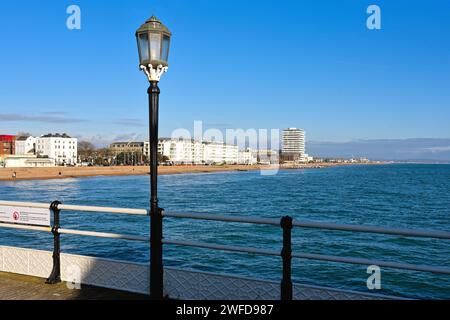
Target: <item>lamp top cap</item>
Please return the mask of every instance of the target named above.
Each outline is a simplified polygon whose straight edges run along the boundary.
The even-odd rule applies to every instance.
[[[161,23],[161,21],[154,15],[152,15],[147,21],[146,19],[146,23],[151,23],[155,22],[157,23]]]
[[[171,33],[170,30],[154,15],[153,15],[148,19],[146,20],[145,24],[142,25],[137,31],[137,33],[152,31],[155,32],[160,32],[168,34],[170,37]]]

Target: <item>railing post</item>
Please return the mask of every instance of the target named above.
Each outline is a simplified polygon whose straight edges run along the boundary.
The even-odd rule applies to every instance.
[[[291,267],[292,257],[292,236],[293,220],[291,216],[286,216],[281,219],[281,226],[283,230],[283,248],[281,254],[282,259],[283,263],[283,270],[281,286],[281,300],[293,300],[293,289],[291,273],[292,265]]]
[[[60,225],[60,209],[57,207],[62,203],[58,201],[54,201],[50,206],[50,210],[52,210],[54,215],[54,219],[53,224],[52,231],[54,238],[53,262],[53,268],[51,274],[45,283],[49,284],[55,284],[61,282],[61,275],[60,252],[60,235],[59,231]]]

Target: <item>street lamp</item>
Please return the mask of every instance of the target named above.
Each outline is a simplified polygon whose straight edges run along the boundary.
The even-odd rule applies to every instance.
[[[158,162],[158,120],[159,98],[160,91],[158,84],[163,73],[167,72],[168,68],[168,59],[171,35],[169,29],[165,26],[154,15],[136,31],[136,35],[138,46],[140,65],[140,69],[144,71],[150,83],[148,91],[149,98],[150,132],[150,159],[151,193],[150,214],[151,218],[150,237],[150,294],[153,299],[163,299],[163,276],[162,245],[162,209],[158,207],[157,188]]]
[[[170,45],[171,33],[168,28],[164,25],[154,15],[137,30],[136,35],[138,46],[140,63],[140,67],[146,74],[150,82],[159,82],[161,75],[168,71],[168,60]]]

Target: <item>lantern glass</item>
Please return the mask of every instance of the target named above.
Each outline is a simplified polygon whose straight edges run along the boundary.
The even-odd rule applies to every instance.
[[[153,61],[160,61],[161,59],[161,34],[154,33],[150,33],[149,35],[150,43],[150,60]]]
[[[169,36],[164,35],[163,38],[162,55],[161,60],[168,62],[169,50],[170,44],[170,40]]]
[[[144,23],[136,32],[140,62],[140,65],[146,66],[151,65],[156,68],[161,64],[164,68],[168,66],[168,61],[170,41],[172,35],[169,29],[164,25],[154,16],[153,16]]]
[[[145,61],[149,61],[149,45],[148,34],[144,33],[145,34],[139,34],[138,39],[139,44],[140,60],[141,64],[145,64]]]

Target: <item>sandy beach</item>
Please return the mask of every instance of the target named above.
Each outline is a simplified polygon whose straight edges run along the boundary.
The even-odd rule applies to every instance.
[[[149,168],[146,166],[117,166],[113,167],[62,167],[40,168],[0,168],[0,181],[21,180],[36,180],[53,179],[76,178],[99,176],[112,176],[135,175],[142,175],[149,174]],[[275,169],[277,167],[272,167],[256,165],[252,166],[244,165],[226,165],[222,166],[163,166],[159,167],[159,174],[163,175],[172,174],[195,173],[207,173],[231,171],[242,171]],[[290,166],[281,166],[280,169],[292,169],[323,168],[347,165],[358,165],[354,164],[314,163],[316,164],[306,164],[294,167]],[[15,172],[15,179],[13,176]]]

